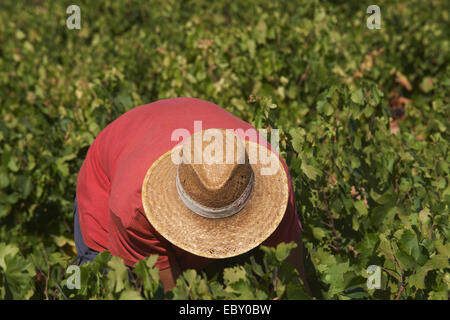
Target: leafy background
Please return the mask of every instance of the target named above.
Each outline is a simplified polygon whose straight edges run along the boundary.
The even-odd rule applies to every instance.
[[[120,258],[103,253],[94,262],[81,268],[82,282],[81,290],[68,290],[66,269],[75,259],[72,210],[77,174],[88,148],[103,127],[133,107],[165,98],[191,96],[212,101],[259,128],[277,128],[281,130],[281,153],[288,163],[294,184],[299,215],[303,224],[307,275],[315,299],[448,299],[450,282],[449,209],[450,193],[449,162],[449,1],[376,1],[381,9],[381,30],[369,30],[366,26],[368,1],[173,1],[102,0],[74,2],[81,7],[81,30],[68,30],[66,8],[75,1],[1,0],[0,5],[0,258],[0,299],[151,299],[155,298],[226,299],[307,299],[296,273],[284,260],[292,246],[283,244],[277,248],[261,248],[235,260],[219,261],[205,272],[187,271],[179,278],[175,289],[164,294],[152,256],[140,262],[133,271],[127,269]],[[366,288],[368,265],[379,265],[382,269],[382,287],[378,290]]]

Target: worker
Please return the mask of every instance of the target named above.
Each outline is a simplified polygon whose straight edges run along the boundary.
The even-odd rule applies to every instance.
[[[297,243],[287,260],[297,269],[306,287],[301,238],[302,227],[297,213],[292,185],[287,165],[262,135],[254,127],[211,102],[193,98],[173,98],[154,102],[134,108],[119,117],[100,132],[90,147],[78,175],[74,209],[75,243],[80,264],[92,261],[99,252],[108,250],[114,256],[121,257],[127,266],[133,267],[136,262],[150,255],[158,255],[155,266],[159,268],[159,275],[166,291],[173,288],[178,275],[186,269],[202,270],[215,260],[238,256],[260,245],[272,246],[293,241]]]

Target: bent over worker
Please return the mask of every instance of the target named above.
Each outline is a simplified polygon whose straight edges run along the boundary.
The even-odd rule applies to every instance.
[[[156,262],[165,290],[173,288],[178,275],[185,269],[202,269],[215,260],[236,256],[245,253],[259,245],[274,246],[282,242],[296,241],[297,247],[292,250],[288,260],[298,271],[306,286],[302,256],[301,225],[297,214],[293,190],[287,166],[256,129],[213,103],[193,98],[174,98],[155,102],[132,109],[111,123],[98,135],[89,149],[78,176],[74,210],[76,247],[80,263],[92,261],[99,252],[107,250],[113,255],[123,258],[125,264],[131,267],[139,260],[153,254],[159,255]]]

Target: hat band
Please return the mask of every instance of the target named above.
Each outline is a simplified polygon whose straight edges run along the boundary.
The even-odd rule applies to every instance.
[[[189,196],[181,185],[177,169],[176,183],[177,191],[180,198],[183,202],[190,210],[199,215],[206,218],[223,218],[231,216],[242,210],[248,201],[252,192],[253,188],[254,180],[254,175],[252,171],[250,180],[247,186],[239,198],[229,205],[219,208],[208,207],[201,204],[196,201]]]

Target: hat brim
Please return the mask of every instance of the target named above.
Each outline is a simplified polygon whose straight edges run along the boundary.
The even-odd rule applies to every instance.
[[[262,145],[246,140],[246,148],[248,153],[250,144],[255,144],[257,148],[263,148],[267,156],[278,162],[278,169],[275,174],[263,175],[260,170],[266,166],[258,160],[256,164],[251,164],[255,176],[253,191],[248,202],[242,210],[230,217],[215,219],[205,218],[188,209],[177,193],[176,185],[177,165],[172,161],[171,154],[173,149],[164,154],[153,163],[147,172],[142,184],[142,201],[146,217],[155,229],[168,241],[182,249],[199,256],[218,259],[236,256],[255,248],[270,236],[281,222],[287,207],[289,192],[287,176],[278,156]],[[179,144],[176,148],[182,147]]]

